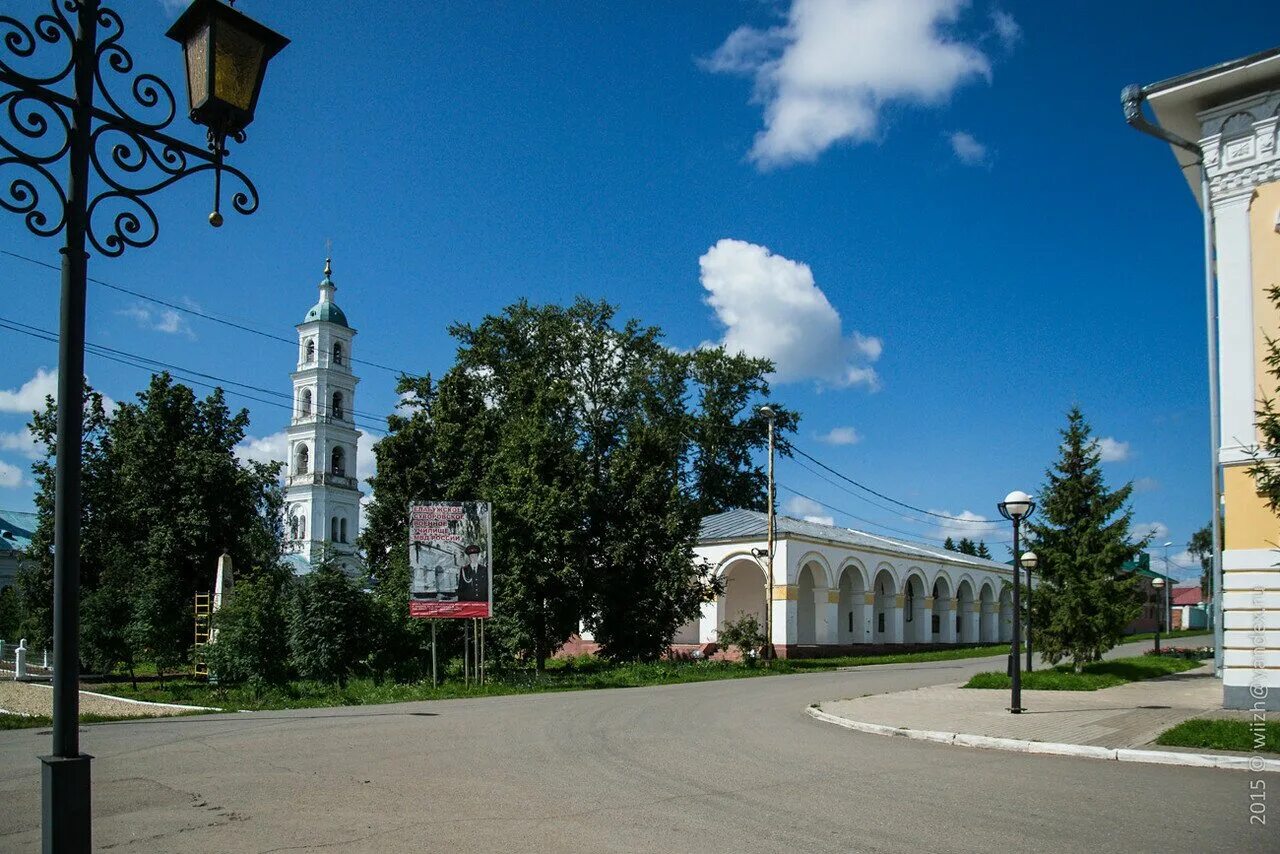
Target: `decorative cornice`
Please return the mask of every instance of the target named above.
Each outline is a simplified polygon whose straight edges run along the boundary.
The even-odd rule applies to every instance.
[[[1218,109],[1201,115],[1207,135],[1200,142],[1215,204],[1251,195],[1254,188],[1280,179],[1280,148],[1277,144],[1277,129],[1280,119],[1269,96]]]

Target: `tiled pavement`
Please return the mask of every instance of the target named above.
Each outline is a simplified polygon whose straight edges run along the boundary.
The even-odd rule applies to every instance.
[[[1022,691],[1023,714],[1008,713],[1009,690],[965,689],[956,684],[925,687],[920,689],[820,703],[821,711],[855,721],[898,727],[1014,739],[1123,748],[1145,746],[1161,732],[1186,719],[1214,710],[1221,706],[1221,683],[1214,677],[1211,663],[1195,670],[1158,679],[1132,683],[1091,692],[1055,691]]]

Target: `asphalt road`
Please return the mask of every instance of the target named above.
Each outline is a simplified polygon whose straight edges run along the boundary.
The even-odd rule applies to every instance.
[[[1280,852],[1280,778],[1268,774],[1270,829],[1249,825],[1250,773],[1154,766],[968,749],[861,734],[813,721],[803,711],[810,702],[957,681],[994,663],[985,659],[649,688],[443,701],[378,707],[150,720],[85,727],[82,748],[93,755],[95,847],[107,851],[600,852],[1133,852]],[[43,730],[0,732],[0,851],[37,851],[39,839],[39,767],[35,756],[49,749]]]

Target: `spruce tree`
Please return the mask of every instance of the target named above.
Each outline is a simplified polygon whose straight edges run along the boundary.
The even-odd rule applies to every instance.
[[[976,546],[972,540],[966,537],[960,540],[957,549],[960,553],[971,556],[977,556],[977,550]]]
[[[957,551],[957,548],[954,542],[949,535],[945,540],[943,545],[945,550],[952,551]]]
[[[1070,409],[1057,460],[1046,473],[1046,482],[1039,492],[1037,512],[1028,523],[1028,547],[1038,555],[1033,612],[1034,647],[1052,663],[1069,658],[1077,671],[1121,640],[1124,627],[1140,613],[1138,578],[1123,568],[1125,563],[1138,557],[1148,540],[1131,541],[1130,534],[1131,510],[1127,504],[1133,489],[1131,483],[1110,491],[1104,482],[1098,445],[1078,407]]]
[[[980,540],[975,551],[975,555],[980,558],[991,560],[992,556],[984,541]]]

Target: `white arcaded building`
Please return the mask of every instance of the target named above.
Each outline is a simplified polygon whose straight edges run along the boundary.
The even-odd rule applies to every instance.
[[[862,645],[915,644],[970,644],[1010,640],[1012,621],[1012,566],[943,549],[779,515],[776,519],[776,544],[773,565],[772,640],[779,655],[795,657],[840,653]],[[685,626],[675,638],[676,649],[711,648],[723,623],[753,613],[763,627],[767,595],[766,558],[753,557],[753,550],[766,551],[767,516],[763,512],[732,510],[704,518],[695,551],[695,561],[706,560],[725,584],[725,593],[704,606],[701,619]]]

